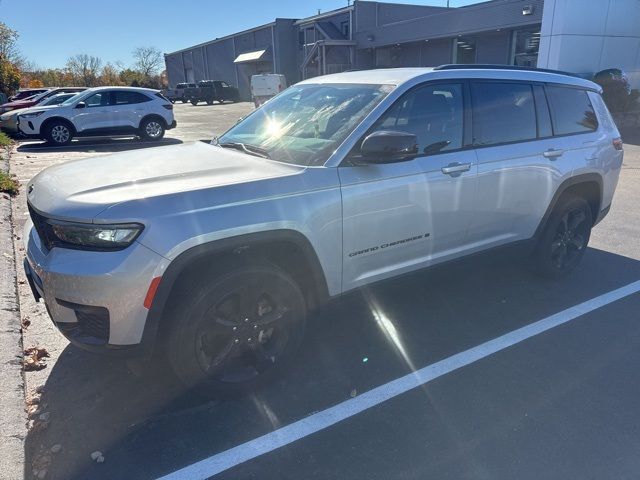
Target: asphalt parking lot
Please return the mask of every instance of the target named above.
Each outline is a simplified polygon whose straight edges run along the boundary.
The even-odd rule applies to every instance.
[[[47,428],[32,428],[27,438],[27,479],[35,466],[47,461],[47,479],[173,479],[217,478],[232,479],[499,479],[636,478],[640,467],[640,414],[636,406],[640,391],[640,292],[640,231],[640,132],[625,132],[625,161],[611,213],[594,229],[589,248],[579,268],[570,277],[558,281],[542,280],[529,274],[516,254],[490,254],[379,284],[345,296],[320,310],[311,319],[299,359],[282,378],[256,394],[236,399],[204,399],[195,392],[185,392],[158,364],[141,377],[133,376],[123,362],[90,355],[69,346],[48,319],[43,305],[34,303],[21,271],[18,278],[22,318],[31,324],[24,327],[25,346],[45,346],[51,355],[44,370],[26,373],[28,397],[41,385],[40,412],[50,412]],[[156,145],[123,139],[80,141],[63,150],[24,141],[15,148],[10,167],[23,184],[44,167],[67,160],[137,148],[147,148],[151,156]],[[175,105],[178,128],[168,132],[164,144],[211,139],[253,108],[247,103],[207,106]],[[24,190],[14,201],[14,231],[18,266],[22,261],[22,228],[26,214]],[[535,335],[531,325],[542,320],[548,328]],[[96,464],[89,455],[100,450],[106,461]],[[59,453],[48,453],[56,444],[62,445]]]

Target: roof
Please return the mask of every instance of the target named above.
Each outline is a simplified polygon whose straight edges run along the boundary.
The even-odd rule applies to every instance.
[[[161,90],[156,89],[140,87],[122,86],[100,86],[98,87],[91,87],[83,91],[86,92],[93,91],[91,92],[106,90],[115,90],[134,91],[138,91],[150,93],[155,93]]]
[[[539,70],[514,70],[505,65],[505,69],[495,68],[463,68],[448,70],[435,70],[431,67],[419,68],[399,68],[352,71],[312,78],[305,80],[299,84],[335,83],[354,83],[399,85],[419,77],[424,77],[423,80],[436,79],[495,79],[533,81],[555,83],[579,86],[590,90],[602,91],[598,85],[588,80],[560,73]]]

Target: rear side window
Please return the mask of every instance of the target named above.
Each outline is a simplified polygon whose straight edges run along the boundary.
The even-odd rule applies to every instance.
[[[574,88],[548,85],[546,89],[553,122],[554,135],[562,135],[591,132],[597,130],[598,126],[597,118],[594,110],[586,91]]]
[[[531,140],[537,138],[537,125],[535,104],[531,85],[525,84],[494,82],[478,82],[472,84],[473,110],[473,128],[474,144],[483,146]]]
[[[114,91],[114,97],[115,99],[114,104],[118,105],[135,104],[147,102],[152,100],[147,96],[138,92],[128,91]]]

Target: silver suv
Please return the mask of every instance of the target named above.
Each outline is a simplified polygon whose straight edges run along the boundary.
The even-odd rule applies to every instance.
[[[538,272],[553,277],[570,273],[584,254],[592,227],[608,213],[622,164],[622,141],[595,83],[556,72],[502,67],[445,66],[432,69],[395,69],[345,73],[310,79],[292,86],[240,122],[215,141],[135,151],[62,164],[45,169],[28,184],[28,203],[32,221],[26,225],[26,268],[36,299],[43,298],[56,326],[73,344],[96,351],[148,356],[154,349],[167,357],[176,374],[188,385],[203,384],[212,389],[232,392],[257,386],[278,371],[292,356],[304,333],[306,313],[331,297],[388,278],[517,241],[529,246]]]

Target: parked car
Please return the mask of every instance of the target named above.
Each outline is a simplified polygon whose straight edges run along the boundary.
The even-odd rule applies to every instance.
[[[5,113],[8,111],[32,107],[41,101],[54,95],[61,93],[77,93],[86,90],[86,87],[62,87],[58,88],[51,88],[39,94],[19,100],[10,102],[0,106],[0,113]]]
[[[173,111],[173,106],[158,90],[130,87],[98,87],[90,89],[63,102],[56,108],[42,108],[33,109],[28,113],[18,115],[18,126],[21,133],[29,137],[41,138],[54,145],[67,145],[74,137],[92,136],[136,135],[146,140],[156,141],[163,138],[165,131],[176,126]]]
[[[59,164],[45,169],[28,183],[27,202],[32,221],[25,226],[26,273],[36,300],[43,298],[55,325],[74,345],[97,352],[133,356],[150,354],[154,346],[188,387],[235,392],[255,388],[291,362],[305,330],[306,313],[331,298],[379,281],[501,246],[517,244],[538,273],[555,278],[566,275],[578,265],[586,249],[592,229],[610,210],[623,159],[621,137],[602,99],[600,86],[587,80],[549,71],[467,65],[351,72],[313,78],[294,85],[232,127],[212,145],[200,142],[124,153]]]
[[[184,94],[193,105],[197,105],[198,103],[203,101],[210,105],[215,101],[222,103],[225,101],[237,102],[239,98],[239,93],[238,89],[223,81],[209,80],[202,80],[197,83],[197,88],[190,87],[186,88]]]
[[[9,101],[14,101],[21,100],[26,98],[35,96],[45,92],[49,90],[49,88],[37,88],[33,89],[20,89],[16,94],[9,98]]]
[[[631,94],[632,88],[627,74],[620,69],[614,68],[599,71],[594,76],[593,81],[601,86],[603,90],[603,97],[609,109],[614,115],[625,112],[630,105],[631,101]]]
[[[182,101],[183,104],[189,102],[185,95],[185,90],[189,88],[195,89],[198,86],[194,83],[178,83],[175,89],[168,89],[162,92],[173,104],[176,101]]]
[[[77,93],[69,92],[71,93],[61,93],[42,99],[34,106],[29,108],[13,110],[0,115],[0,129],[14,135],[19,133],[17,120],[19,114],[27,114],[43,107],[57,106],[77,94]]]
[[[2,92],[0,92],[0,105],[1,105],[8,102],[8,98],[6,94]]]
[[[251,94],[256,108],[260,106],[268,100],[287,88],[286,76],[279,74],[260,74],[251,76]]]

